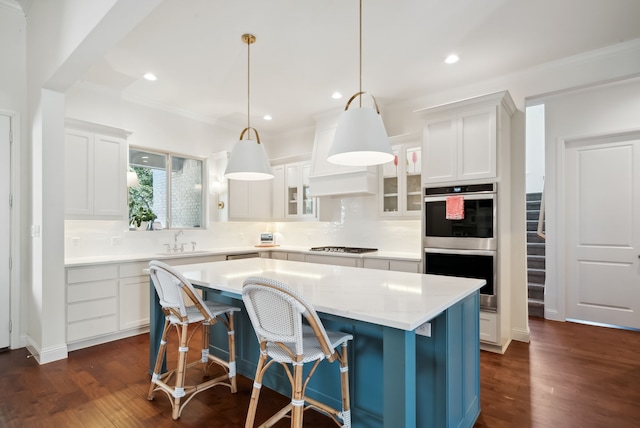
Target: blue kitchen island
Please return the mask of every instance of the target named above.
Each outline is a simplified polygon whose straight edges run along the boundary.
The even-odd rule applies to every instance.
[[[349,344],[349,365],[352,423],[353,428],[377,427],[392,428],[472,427],[480,412],[479,385],[479,292],[484,280],[388,271],[258,258],[178,266],[174,267],[203,291],[205,298],[242,307],[243,312],[236,315],[236,364],[238,373],[253,379],[259,354],[258,343],[244,308],[241,296],[242,283],[248,276],[263,276],[282,281],[302,294],[314,305],[327,329],[349,332],[355,337]],[[321,364],[307,388],[308,395],[339,408],[340,387],[337,364]],[[150,368],[155,360],[164,319],[153,286],[151,288]],[[283,371],[274,368],[265,375],[264,385],[289,397],[290,387]],[[222,358],[226,357],[226,331],[219,325],[212,328],[210,350]]]

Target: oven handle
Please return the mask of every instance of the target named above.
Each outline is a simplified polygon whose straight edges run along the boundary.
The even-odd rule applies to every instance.
[[[496,250],[477,250],[455,249],[431,248],[424,248],[424,252],[427,253],[455,254],[464,255],[494,256],[498,255]]]
[[[452,194],[444,196],[426,196],[424,199],[425,202],[445,202],[448,196],[455,196],[462,195],[464,200],[495,200],[495,193],[485,193],[483,194]]]

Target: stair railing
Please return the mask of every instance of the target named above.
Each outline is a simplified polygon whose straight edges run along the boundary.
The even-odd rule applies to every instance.
[[[545,206],[545,189],[546,187],[543,183],[543,189],[541,197],[541,201],[537,228],[537,235],[544,240],[546,240],[546,235],[543,231],[544,226]]]

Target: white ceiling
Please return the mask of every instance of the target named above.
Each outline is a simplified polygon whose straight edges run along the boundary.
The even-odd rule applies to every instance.
[[[358,90],[358,0],[166,0],[81,79],[120,91],[130,99],[138,99],[183,110],[212,119],[219,119],[235,126],[246,126],[247,108],[247,45],[241,42],[241,34],[249,32],[258,38],[251,47],[251,125],[266,133],[279,133],[291,129],[313,125],[313,115],[344,107],[346,100]],[[640,0],[363,0],[363,90],[372,93],[381,105],[390,105],[401,100],[522,70],[551,61],[640,37]],[[456,65],[445,65],[444,58],[453,51],[462,58]],[[141,75],[149,71],[159,76],[156,82],[145,81]],[[330,96],[335,91],[342,92],[343,100],[333,100]],[[261,119],[266,113],[274,117],[269,123]]]

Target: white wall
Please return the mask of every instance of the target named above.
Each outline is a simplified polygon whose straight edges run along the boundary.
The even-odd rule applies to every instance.
[[[640,77],[619,83],[599,86],[589,89],[576,91],[545,98],[546,144],[546,217],[547,247],[545,305],[545,317],[560,320],[565,319],[564,256],[563,198],[559,191],[564,173],[561,158],[562,152],[560,144],[563,140],[581,137],[595,136],[623,131],[640,130]]]
[[[72,118],[128,130],[132,132],[128,140],[129,145],[205,158],[221,151],[229,151],[238,138],[240,130],[236,130],[224,125],[218,125],[168,111],[152,108],[125,100],[119,94],[101,89],[93,85],[79,83],[70,88],[66,95],[66,116]]]
[[[418,116],[412,113],[417,110],[504,90],[509,90],[518,110],[524,111],[527,101],[533,100],[572,88],[587,87],[596,83],[613,81],[640,75],[640,38],[609,47],[558,60],[516,73],[496,77],[487,81],[472,82],[468,85],[449,90],[420,95],[413,99],[384,107],[382,112],[388,135],[398,135],[404,132],[421,132],[422,128]]]
[[[0,55],[2,62],[0,69],[0,82],[9,82],[0,85],[0,111],[11,117],[14,137],[12,149],[12,179],[11,183],[14,200],[11,229],[12,240],[11,251],[13,265],[11,273],[11,320],[15,327],[11,339],[11,347],[20,347],[25,346],[28,308],[27,299],[23,297],[28,294],[29,272],[26,261],[28,257],[28,243],[23,239],[28,222],[22,221],[24,213],[28,212],[29,169],[24,166],[26,161],[25,148],[27,131],[27,106],[26,19],[20,10],[0,2]]]
[[[545,156],[545,140],[544,132],[545,128],[544,117],[544,103],[526,107],[526,193],[539,193],[543,191],[544,184],[545,166],[544,158]]]
[[[64,163],[64,92],[98,59],[158,4],[161,0],[141,0],[134,2],[123,0],[61,0],[54,2],[33,2],[27,20],[28,41],[27,45],[28,129],[28,159],[24,165],[31,179],[30,213],[27,217],[35,230],[41,230],[31,238],[24,226],[21,240],[31,243],[30,263],[31,280],[29,293],[24,293],[29,300],[28,346],[38,361],[43,363],[66,357],[65,305],[63,233],[64,227],[63,199],[64,195],[64,175],[59,172]]]

